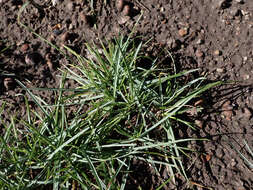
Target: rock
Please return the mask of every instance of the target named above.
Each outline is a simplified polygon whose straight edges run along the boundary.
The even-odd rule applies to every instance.
[[[202,39],[198,39],[196,42],[197,45],[203,44],[204,42],[204,40]]]
[[[26,52],[29,48],[29,44],[26,43],[22,45],[20,49],[22,52]]]
[[[244,2],[244,0],[236,0],[234,1],[240,4],[243,4]]]
[[[53,71],[54,69],[52,62],[49,60],[47,62],[48,68],[49,66],[50,71]]]
[[[218,68],[215,70],[219,73],[224,73],[225,69],[223,68]]]
[[[196,57],[200,58],[204,56],[204,54],[201,50],[197,49],[195,53]]]
[[[124,6],[124,0],[116,0],[116,6],[117,10],[121,12]]]
[[[124,16],[129,16],[130,14],[130,10],[131,12],[130,7],[129,5],[125,5],[122,12]]]
[[[219,56],[223,54],[222,53],[220,50],[215,50],[214,53],[215,56]]]
[[[60,1],[58,0],[52,0],[53,7],[54,6]]]
[[[231,100],[230,102],[229,100],[225,102],[222,106],[222,114],[226,120],[227,120],[231,121],[233,113],[232,109],[233,111],[233,108],[231,104]]]
[[[199,120],[195,120],[194,122],[197,127],[202,128],[203,128],[203,121]]]
[[[186,36],[188,33],[188,28],[181,28],[178,32],[178,34],[182,37]]]
[[[66,6],[69,11],[73,11],[74,9],[73,2],[69,1],[67,4],[67,6]]]
[[[120,18],[119,16],[118,22],[121,26],[122,25],[126,23],[126,22],[130,20],[130,17],[128,16],[121,16]]]
[[[249,119],[250,118],[252,117],[252,113],[250,109],[246,107],[244,109],[243,107],[243,112],[245,117]]]

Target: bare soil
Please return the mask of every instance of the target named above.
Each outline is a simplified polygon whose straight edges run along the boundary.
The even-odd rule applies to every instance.
[[[60,47],[64,44],[72,48],[82,55],[86,55],[85,43],[95,41],[109,39],[119,34],[129,35],[138,18],[143,14],[136,27],[135,36],[141,36],[143,41],[150,40],[149,46],[146,50],[148,54],[155,55],[163,48],[169,49],[179,69],[188,68],[200,68],[200,74],[206,74],[210,80],[220,80],[233,81],[233,85],[226,85],[212,91],[203,98],[206,109],[195,121],[199,128],[197,132],[190,130],[178,132],[189,137],[206,137],[210,141],[192,142],[187,146],[196,149],[199,153],[192,153],[191,158],[185,158],[184,162],[191,182],[190,186],[179,181],[174,185],[170,184],[166,189],[197,189],[242,190],[253,189],[253,172],[243,161],[229,143],[230,141],[253,162],[245,150],[243,140],[247,141],[249,146],[253,148],[253,42],[253,0],[143,0],[126,2],[122,11],[116,5],[115,0],[94,1],[93,9],[87,1],[78,0],[74,1],[69,0],[60,1],[53,7],[51,1],[34,0],[24,11],[21,16],[21,21],[50,42]],[[25,116],[25,103],[23,94],[27,95],[25,91],[15,83],[14,78],[18,78],[28,87],[44,87],[53,88],[58,87],[60,71],[56,70],[68,61],[56,50],[26,29],[18,24],[17,18],[18,12],[26,0],[0,0],[0,51],[6,48],[8,49],[0,54],[0,70],[14,75],[0,75],[0,104],[7,102],[6,109],[1,117],[8,122],[10,114],[19,117]],[[133,170],[137,171],[129,181],[129,189],[136,189],[139,185],[146,189],[155,188],[158,179],[146,170],[145,164],[136,162]],[[54,103],[53,92],[43,91],[34,91],[46,101]],[[69,80],[66,87],[73,87],[76,85]],[[143,173],[149,174],[142,177]]]

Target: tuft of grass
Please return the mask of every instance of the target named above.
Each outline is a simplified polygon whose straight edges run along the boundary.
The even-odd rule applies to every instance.
[[[63,73],[61,84],[58,89],[39,89],[43,90],[54,90],[58,97],[54,105],[50,105],[32,93],[32,89],[28,89],[21,82],[17,81],[28,93],[41,111],[31,109],[27,100],[27,117],[20,120],[12,117],[10,125],[4,125],[6,132],[4,136],[0,138],[1,143],[0,152],[0,186],[9,189],[19,189],[51,186],[55,189],[79,188],[84,189],[125,189],[128,178],[131,174],[133,159],[140,160],[148,163],[160,177],[161,168],[166,169],[169,174],[169,178],[159,188],[171,181],[175,182],[175,172],[187,178],[182,161],[182,154],[186,154],[187,147],[181,146],[183,142],[197,139],[177,139],[174,133],[177,127],[191,126],[191,124],[176,116],[187,111],[190,101],[199,96],[205,91],[222,83],[217,82],[201,85],[205,78],[201,76],[182,85],[183,77],[192,74],[198,70],[191,70],[178,73],[171,73],[171,68],[159,69],[156,61],[142,55],[142,43],[136,44],[134,39],[119,37],[106,45],[101,43],[102,49],[86,44],[92,58],[88,60],[67,47],[66,49],[77,58],[77,62],[72,61]],[[77,81],[79,85],[76,89],[64,89],[65,78]],[[152,64],[149,68],[141,67],[143,58],[150,60]],[[75,112],[68,113],[69,106],[74,106]],[[22,128],[15,127],[17,122],[22,124]],[[64,94],[67,90],[71,94]],[[84,108],[88,105],[88,110]]]
[[[98,49],[95,45],[86,44],[90,54],[90,59],[84,58],[65,45],[66,50],[76,57],[63,71],[60,87],[56,89],[36,89],[40,90],[53,90],[57,96],[55,104],[51,105],[32,93],[33,89],[29,89],[21,82],[17,80],[20,86],[25,89],[39,110],[31,108],[26,97],[27,117],[20,120],[12,116],[10,124],[1,123],[5,129],[5,135],[0,137],[0,186],[4,189],[21,189],[42,187],[46,188],[63,189],[125,189],[127,182],[132,171],[133,160],[142,160],[152,167],[159,177],[162,169],[166,169],[169,176],[158,188],[163,188],[168,182],[175,182],[175,172],[187,179],[182,160],[182,156],[188,149],[183,146],[184,142],[201,139],[178,139],[174,133],[177,127],[193,127],[190,123],[178,116],[188,111],[191,100],[200,96],[203,92],[223,82],[216,82],[204,84],[205,77],[196,78],[190,81],[185,81],[184,77],[192,74],[198,70],[183,71],[179,73],[172,73],[171,68],[161,69],[156,59],[145,57],[142,51],[142,43],[137,43],[130,35],[128,38],[120,37],[106,44],[101,43],[102,49]],[[46,41],[27,26],[20,22],[21,13],[29,3],[29,1],[20,8],[18,23],[53,47],[55,46]],[[79,86],[75,89],[64,89],[65,79],[75,80]],[[147,69],[142,60],[148,60],[152,63]],[[75,111],[69,111],[69,107],[74,108]],[[1,107],[0,113],[5,109]],[[17,125],[23,125],[20,129]]]

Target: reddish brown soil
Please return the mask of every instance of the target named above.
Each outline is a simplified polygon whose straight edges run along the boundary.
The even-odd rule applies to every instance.
[[[143,11],[143,15],[137,25],[135,35],[141,35],[143,41],[151,39],[150,46],[147,51],[152,54],[163,48],[169,49],[175,60],[178,68],[200,68],[202,75],[206,73],[210,80],[230,80],[238,82],[233,85],[228,85],[209,93],[204,103],[212,106],[205,110],[205,114],[198,116],[200,121],[204,122],[200,131],[194,133],[189,129],[186,136],[201,137],[207,137],[211,141],[193,142],[187,145],[200,151],[201,153],[192,154],[190,159],[184,160],[188,175],[193,189],[229,189],[240,190],[253,189],[253,173],[228,143],[233,142],[237,148],[247,155],[243,143],[244,138],[253,149],[253,126],[252,122],[253,106],[253,42],[253,0],[142,0],[129,2],[130,12],[125,11],[121,12],[115,7],[115,1],[94,1],[94,10],[90,9],[90,4],[83,0],[70,1],[61,1],[53,7],[51,1],[33,0],[39,6],[29,5],[21,15],[21,21],[49,41],[59,46],[66,44],[73,48],[82,55],[86,55],[85,42],[98,41],[98,39],[109,39],[118,34],[129,34],[140,15]],[[17,17],[18,11],[25,1],[21,0],[0,0],[0,50],[10,47],[0,55],[0,69],[6,73],[15,74],[15,76],[0,75],[1,86],[0,91],[0,105],[3,101],[7,102],[6,109],[1,117],[7,122],[10,114],[15,114],[19,117],[25,115],[24,98],[20,94],[27,94],[12,79],[17,78],[23,82],[29,87],[58,87],[59,79],[56,75],[61,73],[56,69],[66,63],[66,59],[50,46],[18,24]],[[142,178],[137,175],[136,179],[128,189],[134,189],[140,184],[147,183],[145,189],[150,189],[156,182],[154,177],[150,174]],[[52,92],[42,91],[35,91],[48,102],[54,101]],[[35,52],[41,56],[33,62],[26,60],[26,55]],[[178,183],[173,186],[169,184],[167,189],[190,189],[184,184]],[[136,170],[142,170],[141,164],[138,165]],[[68,86],[74,86],[69,81]],[[252,157],[247,156],[253,162]],[[27,78],[31,83],[26,82]]]

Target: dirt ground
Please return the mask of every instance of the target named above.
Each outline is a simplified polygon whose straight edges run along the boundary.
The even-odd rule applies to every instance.
[[[71,47],[81,54],[86,56],[85,42],[98,42],[98,39],[110,39],[118,33],[128,35],[139,17],[143,14],[136,27],[135,36],[142,36],[143,41],[151,40],[147,52],[153,54],[163,48],[167,48],[172,54],[178,68],[201,68],[201,74],[206,74],[210,80],[220,80],[233,81],[233,85],[226,85],[207,94],[204,104],[208,105],[204,113],[198,116],[196,123],[200,129],[196,132],[187,129],[187,136],[210,138],[211,141],[191,142],[188,146],[197,150],[202,153],[193,153],[190,159],[185,159],[185,164],[192,188],[180,182],[174,185],[170,185],[167,189],[192,189],[244,190],[253,189],[253,173],[231,146],[231,142],[253,162],[253,158],[248,155],[244,148],[243,140],[247,141],[249,146],[253,148],[253,16],[253,0],[138,0],[126,1],[123,8],[113,0],[94,1],[93,8],[89,2],[81,0],[72,0],[59,1],[53,6],[52,1],[34,0],[24,11],[21,16],[21,22],[30,27],[44,38],[60,47],[65,44]],[[56,70],[66,63],[66,59],[46,43],[18,24],[17,17],[20,8],[26,0],[0,0],[0,51],[5,48],[9,48],[0,54],[0,70],[16,76],[0,75],[0,106],[4,99],[7,103],[6,109],[1,117],[5,120],[9,121],[9,114],[14,114],[20,117],[25,116],[25,105],[23,95],[27,93],[12,80],[16,77],[29,87],[47,87],[51,88],[58,87],[60,71]],[[144,181],[156,183],[152,175],[136,179],[134,183],[143,185]],[[48,102],[54,101],[51,92],[43,91],[36,91]],[[152,185],[146,185],[146,189],[151,189]],[[69,82],[68,87],[75,85]],[[142,170],[140,165],[136,170]]]

